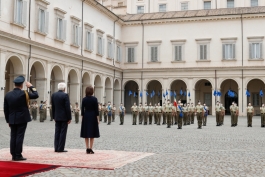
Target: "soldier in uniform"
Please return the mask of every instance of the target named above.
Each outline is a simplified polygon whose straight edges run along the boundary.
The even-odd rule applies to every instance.
[[[139,113],[139,124],[142,124],[143,120],[143,116],[144,112],[143,107],[141,102],[139,105],[138,111]]]
[[[221,109],[221,125],[225,124],[224,123],[225,107],[220,103]]]
[[[153,115],[154,113],[154,124],[158,123],[157,122],[157,105],[155,104],[153,108],[153,113],[154,111]]]
[[[203,126],[206,126],[207,122],[208,111],[208,109],[209,111],[208,106],[206,106],[205,102],[203,106],[204,111],[203,118]]]
[[[190,112],[191,116],[190,115],[191,118],[191,124],[194,124],[195,111],[195,107],[194,107],[193,103],[191,103],[190,110],[191,114]]]
[[[162,108],[163,120],[163,124],[162,122],[163,125],[166,124],[166,104],[164,102]]]
[[[149,113],[148,111],[149,119],[149,124],[152,124],[152,120],[154,112],[154,108],[150,102],[149,107]]]
[[[167,128],[171,128],[171,123],[172,111],[172,107],[169,100],[168,100],[166,105],[166,109],[167,121]]]
[[[187,125],[190,125],[191,123],[191,114],[190,105],[188,102],[187,107]]]
[[[147,104],[146,102],[143,108],[144,112],[144,125],[147,125],[148,117],[149,112],[149,108]]]
[[[231,106],[230,106],[231,120],[231,127],[235,127],[236,125],[236,115],[237,111],[235,106],[233,101]]]
[[[177,113],[178,125],[178,129],[182,129],[183,123],[183,115],[184,117],[183,112],[183,108],[181,103],[180,100],[177,106]]]
[[[188,125],[187,124],[187,118],[188,110],[186,104],[184,104],[183,109],[184,118],[183,116],[184,126]]]
[[[122,103],[121,103],[119,107],[119,111],[120,121],[120,125],[123,125],[124,121],[125,112],[125,108]]]
[[[236,108],[236,121],[235,119],[236,123],[235,121],[235,126],[237,126],[238,122],[239,108],[236,103],[234,104]]]
[[[133,117],[133,124],[131,125],[136,125],[138,111],[138,107],[135,102],[134,104],[131,108],[131,110]]]
[[[247,115],[248,127],[252,127],[252,119],[254,112],[254,110],[253,105],[252,107],[250,101],[248,104],[247,111]]]
[[[25,79],[23,76],[18,76],[18,77],[14,79],[15,88],[11,91],[6,94],[4,98],[4,113],[6,122],[9,126],[11,131],[10,138],[10,152],[12,156],[12,160],[15,161],[22,161],[27,159],[22,156],[22,155],[24,135],[27,127],[27,123],[31,121],[31,119],[29,109],[30,99],[37,99],[39,96],[37,91],[31,83],[27,82],[26,83],[26,87],[29,88],[30,92],[25,91],[27,90],[22,90]]]
[[[161,123],[162,107],[161,108],[160,103],[158,103],[157,106],[157,112],[158,110],[157,117],[157,125],[160,125]]]
[[[79,115],[80,109],[78,104],[76,101],[74,109],[75,119],[75,120],[76,125],[79,121]]]
[[[103,109],[104,123],[108,122],[107,121],[107,104],[105,103],[104,102]]]
[[[34,101],[32,105],[31,106],[32,110],[32,114],[33,120],[37,120],[37,110],[38,108],[37,101]]]
[[[49,107],[48,105],[50,117],[50,121],[53,121],[52,108],[52,104],[50,103]]]
[[[108,102],[108,105],[106,107],[106,112],[108,120],[108,124],[106,125],[111,125],[112,117],[112,107],[110,102]]]
[[[174,106],[172,106],[172,114],[171,125],[175,124],[176,125],[177,125],[176,121],[177,115],[176,107]]]
[[[261,119],[261,127],[265,127],[265,107],[263,102],[262,107],[260,107]]]
[[[116,110],[115,104],[113,104],[112,111],[112,122],[116,121],[115,120],[115,116]]]
[[[198,104],[195,109],[197,117],[198,125],[198,129],[202,129],[202,119],[204,112],[203,106],[202,106],[200,101],[199,100]]]
[[[39,108],[40,122],[44,122],[45,117],[45,113],[43,101],[42,100]]]
[[[222,117],[222,111],[221,106],[218,100],[217,103],[215,107],[216,115],[216,126],[221,126],[222,122],[221,124],[222,121],[221,118],[222,120],[221,115]]]
[[[102,103],[98,103],[99,117],[99,121],[102,121]]]
[[[44,120],[48,119],[47,118],[47,105],[46,101],[43,102],[44,112]]]

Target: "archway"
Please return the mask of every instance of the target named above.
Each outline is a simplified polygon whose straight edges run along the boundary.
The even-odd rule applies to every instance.
[[[87,72],[85,73],[84,74],[82,80],[82,90],[83,94],[82,92],[82,97],[85,97],[86,93],[85,92],[86,87],[91,86],[90,80],[90,76]]]
[[[210,110],[212,110],[212,86],[211,82],[205,79],[200,79],[202,80],[197,81],[195,85],[195,104],[194,102],[195,106],[199,100],[200,101],[202,105],[204,103],[208,106],[209,110],[209,113],[212,114]]]
[[[222,92],[221,100],[221,104],[222,102],[224,106],[226,110],[225,109],[225,114],[228,115],[230,114],[230,106],[232,103],[233,102],[237,103],[237,105],[239,105],[238,100],[238,85],[235,80],[230,79],[226,79],[228,80],[224,80],[221,85],[221,94]],[[233,96],[229,95],[229,89],[230,91],[230,92],[234,93]]]
[[[94,85],[94,94],[95,96],[98,100],[98,102],[102,102],[103,101],[102,94],[102,83],[101,78],[98,74],[95,78],[94,83],[95,87]]]
[[[78,77],[76,71],[72,69],[72,71],[71,69],[68,75],[67,86],[67,92],[69,95],[70,102],[73,107],[75,103],[75,102],[79,102],[78,99],[78,85],[79,85],[78,81]]]
[[[263,81],[259,79],[253,79],[249,81],[247,85],[247,88],[250,94],[250,97],[247,97],[247,102],[251,102],[251,103],[254,108],[254,115],[259,115],[260,113],[260,107],[264,102],[263,97],[260,96],[260,91],[261,89],[264,94],[264,91],[265,85]]]
[[[38,100],[46,100],[48,99],[46,93],[45,95],[46,87],[46,76],[45,71],[43,66],[40,62],[36,61],[32,66],[30,72],[30,81],[38,90],[39,96]]]
[[[127,112],[131,112],[131,107],[135,101],[138,104],[139,95],[138,94],[139,87],[137,83],[134,81],[128,81],[125,86],[124,91],[124,104],[126,111]],[[129,95],[129,91],[133,92]]]
[[[147,85],[147,91],[149,95],[148,97],[147,95],[147,105],[148,103],[148,106],[151,101],[152,105],[159,103],[160,103],[161,106],[162,104],[162,94],[163,96],[162,90],[162,86],[160,82],[156,80],[154,80],[150,81]],[[154,95],[151,96],[151,94],[153,94],[154,92]]]
[[[105,99],[105,103],[109,102],[110,101],[111,103],[112,97],[112,87],[111,82],[109,77],[107,77],[105,81],[105,93],[104,91],[105,95],[104,93]]]
[[[24,75],[23,69],[23,65],[21,61],[18,57],[14,56],[13,56],[9,58],[7,64],[6,63],[5,76],[5,94],[10,91],[13,90],[14,86],[13,79],[14,81],[14,78],[20,75]]]
[[[176,99],[178,100],[182,100],[180,101],[184,104],[191,101],[187,100],[189,101],[186,100],[187,96],[186,97],[184,93],[185,91],[186,95],[188,94],[186,90],[187,86],[185,82],[181,80],[174,80],[171,84],[170,88],[171,90],[171,91],[176,93]],[[171,102],[175,101],[174,100],[174,97],[171,97],[170,94],[169,92],[170,99],[171,98]],[[182,90],[182,95],[180,94],[181,92]]]
[[[115,80],[114,85],[114,100],[113,101],[117,108],[118,106],[119,105],[120,105],[121,100],[120,96],[121,98],[121,88],[120,84],[118,80]]]
[[[54,92],[58,91],[58,85],[60,82],[64,82],[63,77],[63,73],[60,67],[58,66],[54,66],[51,72],[50,81],[50,97]]]

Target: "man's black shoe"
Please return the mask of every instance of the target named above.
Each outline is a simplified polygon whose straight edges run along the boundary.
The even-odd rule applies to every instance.
[[[63,152],[69,152],[66,150],[62,150],[64,151],[56,151],[60,153]]]
[[[12,157],[13,162],[14,161],[21,161],[28,160],[26,158],[22,157],[17,157],[13,159]]]

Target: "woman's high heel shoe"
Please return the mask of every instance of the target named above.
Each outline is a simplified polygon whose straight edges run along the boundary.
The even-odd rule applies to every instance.
[[[94,154],[94,152],[91,148],[90,150],[90,154]]]
[[[92,150],[87,148],[86,151],[87,154],[90,154],[90,150]]]

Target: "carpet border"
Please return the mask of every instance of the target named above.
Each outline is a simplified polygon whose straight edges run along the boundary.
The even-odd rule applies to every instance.
[[[61,167],[62,166],[56,165],[51,165],[50,167],[42,168],[44,169],[35,170],[30,172],[26,172],[21,174],[18,174],[11,177],[20,177],[34,174],[48,171]],[[42,165],[49,165],[47,164],[39,164]],[[32,164],[34,164],[33,162]]]

